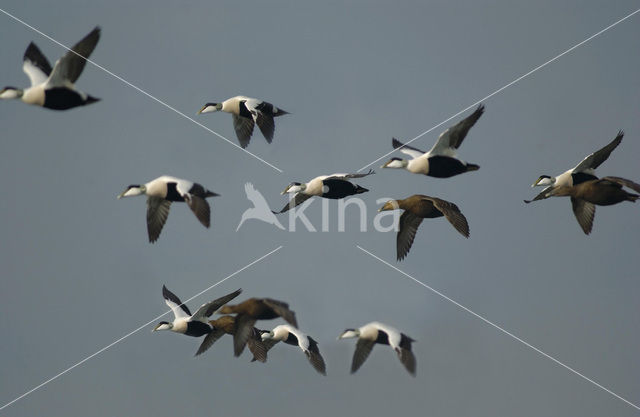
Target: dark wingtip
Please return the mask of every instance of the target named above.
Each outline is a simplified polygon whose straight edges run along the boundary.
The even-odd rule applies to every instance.
[[[89,95],[88,97],[87,95],[87,99],[84,105],[94,103],[99,101],[102,99],[94,97]]]
[[[523,199],[524,203],[528,204],[532,202],[534,200],[524,200]]]

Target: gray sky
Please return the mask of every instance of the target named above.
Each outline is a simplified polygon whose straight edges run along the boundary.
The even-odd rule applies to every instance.
[[[0,228],[0,333],[0,406],[167,310],[160,292],[163,283],[185,300],[282,244],[283,249],[189,303],[192,307],[241,287],[243,298],[268,296],[290,302],[301,328],[318,340],[330,375],[319,377],[293,346],[275,346],[266,364],[250,364],[248,355],[233,359],[231,337],[224,337],[202,357],[192,358],[200,340],[169,333],[150,334],[151,325],[1,412],[6,416],[223,415],[415,415],[458,416],[637,415],[637,410],[536,353],[355,248],[358,244],[636,404],[640,403],[640,332],[638,262],[640,219],[637,204],[598,208],[592,235],[583,235],[565,198],[524,205],[539,190],[528,187],[541,174],[559,174],[611,140],[620,128],[627,132],[622,143],[598,172],[640,180],[637,158],[640,153],[639,14],[483,103],[487,109],[460,149],[461,158],[480,165],[480,171],[442,180],[387,169],[356,182],[372,191],[364,195],[372,220],[377,198],[427,194],[455,202],[470,222],[471,238],[466,241],[442,219],[423,222],[407,260],[395,263],[395,234],[359,230],[354,209],[347,232],[337,233],[336,202],[331,202],[331,233],[285,232],[254,219],[235,232],[242,212],[249,207],[243,184],[250,180],[275,209],[286,201],[279,193],[287,183],[327,173],[353,171],[391,150],[390,138],[410,139],[640,7],[637,1],[599,2],[326,2],[110,2],[5,0],[1,7],[68,46],[100,24],[103,35],[91,59],[192,117],[202,104],[240,94],[266,99],[293,114],[276,120],[276,138],[268,146],[257,130],[248,149],[283,170],[281,174],[89,64],[76,85],[103,101],[84,108],[59,113],[14,102],[0,102],[2,130]],[[127,184],[146,182],[164,173],[194,180],[222,195],[212,201],[212,229],[203,229],[185,205],[175,204],[158,243],[147,243],[144,198],[115,200]],[[377,347],[357,375],[348,374],[354,341],[335,341],[342,329],[380,319],[417,339],[418,377],[410,378],[389,349]],[[52,62],[65,52],[60,47],[0,13],[0,85],[27,86],[20,59],[33,39]],[[236,142],[229,114],[198,115],[198,121]],[[429,148],[444,126],[413,142],[418,148]],[[317,201],[305,212],[315,225],[321,224],[321,204]],[[280,322],[260,322],[265,329]]]

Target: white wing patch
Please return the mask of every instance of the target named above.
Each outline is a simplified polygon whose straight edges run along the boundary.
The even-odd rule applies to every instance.
[[[450,128],[448,128],[440,135],[437,141],[434,145],[428,152],[429,155],[442,155],[447,156],[454,157],[456,156],[456,152],[455,148],[451,147],[450,142],[450,136],[449,134]]]
[[[400,148],[399,151],[410,156],[415,159],[424,155],[426,155],[421,152],[403,147],[404,148]]]
[[[23,70],[29,78],[32,86],[40,85],[46,82],[48,78],[48,75],[30,61],[26,59],[23,64]]]
[[[168,299],[165,299],[165,302],[169,307],[172,311],[176,319],[186,319],[191,317],[176,303]]]

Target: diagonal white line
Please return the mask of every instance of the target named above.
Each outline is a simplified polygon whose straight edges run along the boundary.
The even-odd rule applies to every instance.
[[[358,245],[355,246],[365,253],[403,275],[426,288],[437,295],[452,303],[463,310],[486,323],[510,337],[545,357],[599,388],[603,390],[634,408],[640,411],[640,407],[593,380],[536,347],[496,324],[459,303],[442,293],[401,270],[388,262],[370,252]]]
[[[13,15],[0,8],[0,11],[6,15],[37,33],[67,50],[72,52],[81,57],[96,67],[110,75],[146,96],[207,131],[212,134],[222,139],[277,171],[283,174],[283,170],[268,162],[256,155],[245,149],[218,133],[209,128],[182,112],[128,81],[91,60],[80,55],[65,45]]]
[[[640,8],[613,23],[601,30],[575,45],[526,73],[518,77],[507,84],[456,113],[452,116],[429,129],[421,133],[404,144],[409,144],[465,112],[506,89],[558,59],[586,43],[638,13]],[[373,164],[388,156],[396,151],[395,149],[386,153],[377,159],[360,168],[357,172],[361,171]]]
[[[52,377],[19,396],[13,400],[0,407],[0,411],[6,408],[25,397],[60,377],[86,362],[120,342],[156,321],[167,314],[171,312],[171,309],[145,323],[111,343]],[[248,264],[219,281],[191,297],[181,304],[185,304],[190,301],[229,279],[257,263],[281,249],[284,246],[280,246]]]

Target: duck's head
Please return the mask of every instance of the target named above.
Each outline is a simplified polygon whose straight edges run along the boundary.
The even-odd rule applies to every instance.
[[[399,204],[397,200],[388,200],[380,209],[379,207],[378,212],[384,211],[395,210],[400,209]]]
[[[173,328],[173,324],[165,321],[160,321],[162,322],[159,322],[153,330],[153,331],[170,330]]]
[[[275,334],[273,330],[269,331],[267,331],[262,333],[261,336],[261,340],[265,341],[266,340],[274,339],[275,338]]]
[[[408,164],[408,161],[401,158],[395,157],[393,157],[387,162],[383,165],[382,164],[381,168],[400,168],[398,169],[406,168]]]
[[[118,199],[125,197],[135,196],[143,194],[146,192],[146,186],[144,185],[129,185],[122,193],[117,196]]]
[[[287,193],[294,193],[302,191],[306,189],[306,184],[305,184],[298,182],[292,182],[281,192],[281,196]]]
[[[14,87],[8,86],[0,90],[0,99],[14,99],[22,97],[23,93],[23,90]]]
[[[360,331],[357,329],[346,329],[338,338],[338,339],[357,338],[360,336]]]
[[[223,103],[207,103],[196,113],[199,114],[213,112],[219,111],[222,110],[223,105],[221,104]]]
[[[548,175],[541,175],[532,185],[532,187],[539,186],[548,186],[553,184],[556,182],[556,178]]]
[[[269,331],[261,331],[261,337],[262,341],[271,339],[277,341],[286,341],[289,335],[289,330],[286,325],[280,325]]]

